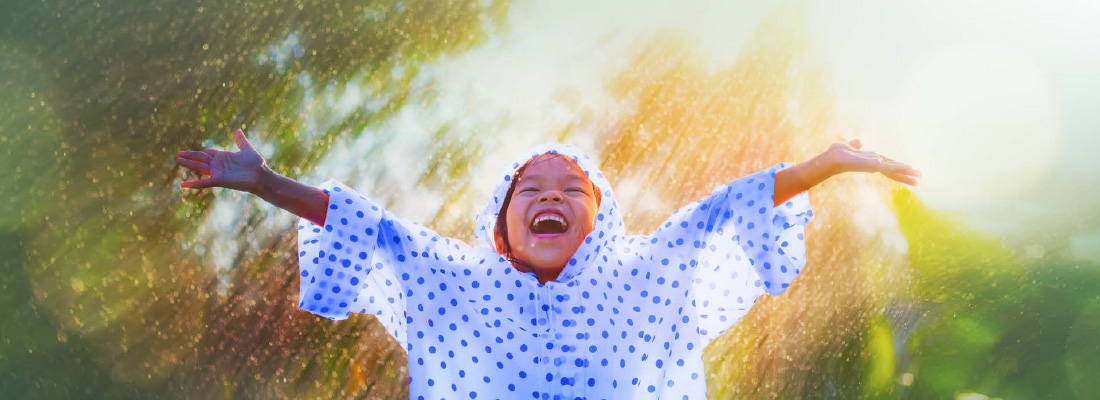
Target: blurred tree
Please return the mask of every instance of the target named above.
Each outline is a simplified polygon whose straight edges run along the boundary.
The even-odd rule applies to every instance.
[[[909,192],[896,192],[894,203],[901,227],[910,245],[910,258],[916,277],[912,295],[924,305],[920,326],[906,345],[907,358],[899,364],[899,369],[913,376],[912,386],[904,391],[916,398],[949,397],[961,392],[974,392],[1007,399],[1024,398],[1091,398],[1097,387],[1094,379],[1084,380],[1082,376],[1095,376],[1097,364],[1093,360],[1100,359],[1100,340],[1087,332],[1096,332],[1095,305],[1100,296],[1100,269],[1095,265],[1083,265],[1057,253],[1052,253],[1033,265],[1027,265],[1011,253],[995,236],[977,233],[948,218],[928,210]]]
[[[602,165],[624,199],[630,231],[649,232],[678,207],[707,195],[717,185],[781,162],[800,162],[821,152],[840,138],[828,91],[824,86],[825,72],[814,59],[805,27],[805,8],[781,7],[758,26],[732,66],[713,68],[689,49],[696,47],[675,32],[663,32],[639,41],[636,55],[614,79],[610,90],[632,111],[614,121],[605,135]],[[793,286],[782,297],[761,299],[738,325],[704,351],[711,397],[813,397],[854,398],[863,392],[861,356],[868,345],[882,347],[882,338],[867,339],[867,330],[887,300],[887,292],[905,284],[906,276],[899,259],[890,260],[888,255],[858,231],[850,216],[859,212],[859,202],[850,199],[857,184],[885,193],[886,183],[863,176],[842,176],[814,189],[812,197],[816,217],[807,230],[808,260],[812,260]],[[870,376],[880,381],[884,373],[880,361]],[[889,272],[867,273],[870,267]]]
[[[227,278],[200,262],[182,246],[212,202],[212,193],[198,194],[198,202],[182,199],[173,171],[176,150],[229,145],[231,130],[263,123],[262,142],[276,145],[268,159],[277,171],[298,173],[312,167],[339,135],[356,135],[402,107],[418,67],[444,54],[465,49],[485,38],[485,24],[502,24],[507,1],[262,2],[258,3],[154,1],[147,3],[92,1],[7,2],[0,6],[0,139],[4,170],[15,172],[0,178],[0,191],[11,194],[0,201],[0,231],[18,245],[5,246],[0,257],[18,264],[5,263],[5,306],[18,311],[5,327],[6,348],[0,361],[4,391],[22,397],[97,395],[126,398],[143,393],[177,393],[190,397],[266,397],[401,396],[407,384],[402,368],[385,368],[386,374],[359,373],[360,385],[344,386],[350,367],[404,365],[403,354],[364,318],[340,325],[327,324],[293,311],[296,281],[293,252],[295,231],[262,242],[260,255],[241,252]],[[319,92],[351,85],[385,101],[377,107],[312,113],[323,121],[307,121],[301,112]],[[239,232],[248,235],[261,212],[248,208],[251,215]],[[231,280],[227,293],[218,296],[219,277]]]

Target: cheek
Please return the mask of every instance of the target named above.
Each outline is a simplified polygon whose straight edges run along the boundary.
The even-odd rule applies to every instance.
[[[525,227],[523,212],[523,205],[513,200],[506,211],[506,223],[508,231],[509,241],[512,242],[514,238],[522,237]],[[511,246],[515,247],[516,243],[513,242]]]
[[[595,217],[599,209],[593,204],[581,204],[579,208],[578,217],[583,218],[582,234],[586,235],[592,231],[595,223]]]
[[[594,220],[593,216],[595,215],[590,215],[586,222],[585,228],[583,233],[586,235],[590,233],[591,233],[594,228]]]

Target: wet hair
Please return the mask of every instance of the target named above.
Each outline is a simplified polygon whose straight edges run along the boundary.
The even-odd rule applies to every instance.
[[[568,160],[570,163],[575,161],[559,154],[544,154],[531,159],[518,168],[512,176],[511,183],[503,199],[500,210],[497,217],[495,231],[500,236],[501,240],[499,252],[507,259],[513,263],[522,265],[532,270],[532,266],[524,261],[515,259],[512,253],[512,248],[509,242],[506,218],[507,211],[512,197],[520,179],[525,170],[529,166],[535,161],[541,159],[548,159],[552,157],[556,157]],[[602,200],[602,194],[599,188],[589,179],[592,185],[598,208]]]

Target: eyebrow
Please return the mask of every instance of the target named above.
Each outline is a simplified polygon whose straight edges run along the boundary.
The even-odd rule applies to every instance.
[[[529,175],[525,174],[520,179],[520,183],[527,179],[538,180],[543,180],[547,179],[547,176],[543,174],[533,174]],[[572,172],[565,175],[566,179],[579,180],[590,182],[590,180],[586,177]]]

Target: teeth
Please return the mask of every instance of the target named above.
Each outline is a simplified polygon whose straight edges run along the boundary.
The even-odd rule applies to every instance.
[[[548,220],[557,221],[563,226],[567,227],[566,221],[561,217],[555,214],[543,214],[535,219],[532,223],[532,225],[536,225],[544,221]]]

